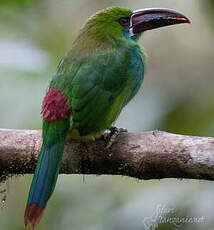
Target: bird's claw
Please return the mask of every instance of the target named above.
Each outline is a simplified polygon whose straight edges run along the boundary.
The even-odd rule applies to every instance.
[[[127,129],[122,128],[118,128],[113,126],[112,127],[111,126],[105,134],[104,133],[104,138],[106,141],[106,148],[109,149],[115,141],[119,133],[126,132],[128,132]]]

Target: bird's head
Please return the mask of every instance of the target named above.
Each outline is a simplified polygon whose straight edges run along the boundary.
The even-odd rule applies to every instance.
[[[135,11],[132,11],[128,9],[119,7],[112,7],[101,11],[97,13],[90,18],[88,20],[82,29],[81,34],[87,35],[91,34],[101,39],[105,39],[109,37],[123,37],[135,39],[142,33],[145,31],[161,27],[182,23],[191,23],[187,17],[180,13],[170,9],[155,8],[143,9]]]

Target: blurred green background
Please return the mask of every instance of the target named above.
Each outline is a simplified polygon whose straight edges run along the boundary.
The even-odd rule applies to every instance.
[[[200,0],[142,0],[81,0],[77,1],[67,0],[0,0],[0,127],[18,129],[41,129],[41,105],[48,83],[64,53],[69,49],[83,22],[93,13],[108,6],[117,5],[134,9],[149,7],[163,7],[172,8],[182,12],[191,19],[192,25],[179,25],[146,32],[140,42],[147,52],[148,58],[147,72],[143,86],[139,93],[124,110],[118,120],[116,125],[138,132],[147,130],[158,129],[176,133],[209,136],[214,136],[214,78],[213,74],[214,64],[214,47],[213,43],[214,33],[214,0]],[[186,230],[196,229],[209,230],[214,230],[214,182],[169,179],[163,180],[142,181],[120,176],[103,176],[61,175],[58,180],[56,191],[50,201],[39,229],[85,230],[138,230],[149,229],[168,230],[180,228]],[[32,175],[15,177],[0,185],[0,191],[7,190],[0,194],[0,230],[23,230],[23,214]],[[179,225],[172,223],[160,223],[160,218],[165,216],[181,218],[186,217],[202,218],[189,223],[184,221]]]

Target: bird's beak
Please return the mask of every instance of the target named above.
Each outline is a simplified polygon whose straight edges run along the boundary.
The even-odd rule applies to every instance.
[[[130,22],[130,33],[132,36],[136,34],[144,32],[144,31],[175,24],[186,23],[190,23],[190,21],[187,17],[180,13],[174,10],[169,9],[157,8],[148,8],[150,9],[145,9],[134,11],[131,17]]]

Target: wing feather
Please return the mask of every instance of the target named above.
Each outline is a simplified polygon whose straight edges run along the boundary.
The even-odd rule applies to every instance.
[[[138,89],[139,79],[142,79],[142,60],[136,62],[136,60],[131,56],[134,55],[130,49],[124,49],[120,50],[112,50],[104,52],[97,52],[92,55],[80,60],[73,59],[72,65],[70,61],[64,61],[73,67],[67,68],[63,67],[63,62],[60,66],[61,71],[59,71],[57,76],[52,80],[51,87],[59,87],[67,96],[72,108],[72,116],[73,128],[77,128],[82,136],[103,131],[110,126],[113,121],[117,118],[123,106],[131,99]],[[60,81],[56,80],[61,76]],[[134,68],[134,64],[139,69]]]

